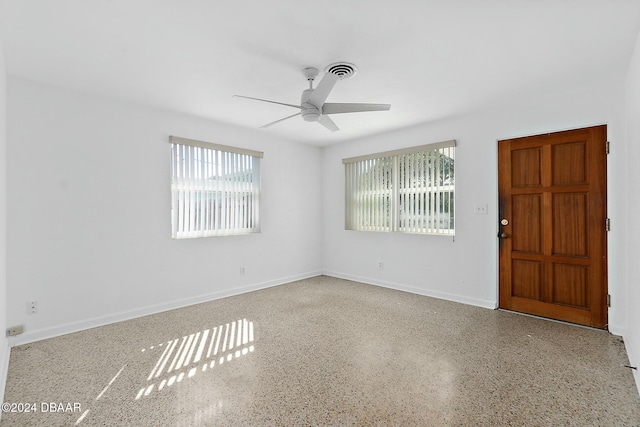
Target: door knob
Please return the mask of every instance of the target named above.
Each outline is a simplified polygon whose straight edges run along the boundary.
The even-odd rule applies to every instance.
[[[501,232],[503,233],[500,233],[499,237],[502,238],[508,238],[509,236],[509,234],[505,232]]]

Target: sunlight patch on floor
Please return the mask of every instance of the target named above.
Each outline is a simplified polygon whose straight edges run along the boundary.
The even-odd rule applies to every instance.
[[[208,329],[141,349],[141,353],[145,353],[162,350],[161,354],[151,369],[145,384],[138,391],[134,400],[139,400],[151,395],[154,391],[158,392],[194,377],[200,372],[205,372],[214,368],[216,364],[221,365],[254,352],[254,322],[246,319],[241,319]],[[94,400],[98,401],[121,374],[127,365],[125,363]],[[85,419],[91,410],[86,409],[73,425],[80,425]]]
[[[138,400],[149,395],[155,390],[159,391],[193,377],[199,372],[205,372],[213,368],[216,362],[220,365],[251,353],[256,349],[253,344],[254,338],[254,327],[253,322],[246,319],[242,319],[228,323],[168,341],[157,346],[141,349],[141,353],[150,351],[157,347],[165,348],[148,375],[147,382],[152,382],[140,388],[134,400]]]

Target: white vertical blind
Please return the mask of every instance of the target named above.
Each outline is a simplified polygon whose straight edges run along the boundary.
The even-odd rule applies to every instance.
[[[381,158],[379,159],[370,159],[346,164],[346,204],[347,208],[346,223],[346,228],[352,230],[381,231],[391,231],[391,212],[390,208],[391,198],[391,158]]]
[[[259,231],[260,161],[263,153],[180,138],[171,137],[172,203],[172,238],[187,238],[254,233]]]
[[[455,140],[446,142],[352,158],[343,160],[345,167],[345,229],[350,230],[373,231],[394,231],[410,233],[454,235],[454,211],[455,182],[454,178]]]

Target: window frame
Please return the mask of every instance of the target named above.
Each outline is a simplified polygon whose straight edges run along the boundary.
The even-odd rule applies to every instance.
[[[407,233],[414,234],[455,236],[455,154],[456,140],[442,142],[342,159],[345,169],[345,230]],[[429,156],[429,160],[418,160],[419,155]],[[436,162],[431,161],[433,155],[437,155]]]
[[[260,164],[264,154],[258,151],[173,136],[169,137],[171,153],[171,235],[173,239],[225,236],[260,233]]]

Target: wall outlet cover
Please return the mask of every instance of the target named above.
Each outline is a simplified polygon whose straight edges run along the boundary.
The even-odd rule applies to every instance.
[[[13,336],[21,334],[24,332],[24,326],[22,325],[16,325],[18,326],[14,326],[7,329],[6,334],[8,336]]]

